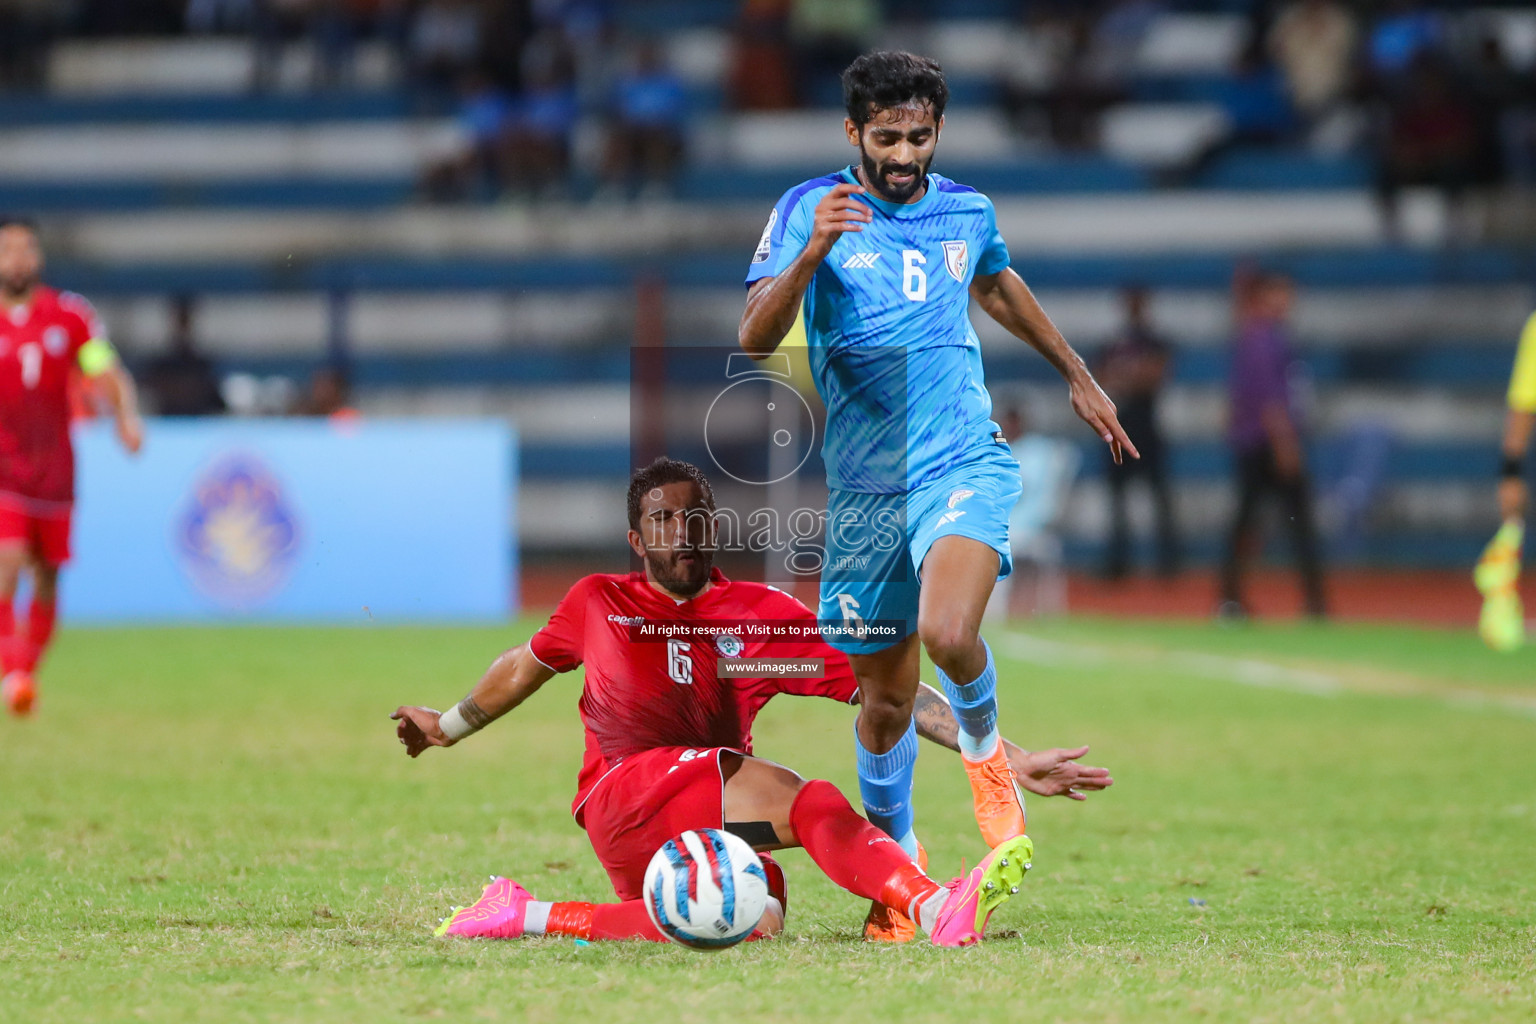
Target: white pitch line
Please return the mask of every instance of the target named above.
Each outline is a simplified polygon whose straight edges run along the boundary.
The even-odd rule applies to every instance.
[[[1407,691],[1402,693],[1350,687],[1342,678],[1325,673],[1299,669],[1251,658],[1239,658],[1184,651],[1166,651],[1151,649],[1119,650],[1113,647],[1055,641],[1017,632],[1006,632],[997,638],[1005,654],[1023,661],[1049,667],[1150,663],[1162,669],[1171,669],[1209,680],[1318,696],[1334,696],[1349,692],[1366,696],[1415,697],[1433,700],[1445,706],[1466,710],[1493,709],[1536,719],[1536,697],[1487,693],[1478,691]]]

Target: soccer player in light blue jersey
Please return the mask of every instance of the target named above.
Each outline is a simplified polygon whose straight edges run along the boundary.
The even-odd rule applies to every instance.
[[[994,658],[978,630],[991,589],[1011,571],[1007,517],[1021,490],[1019,470],[991,413],[976,334],[968,319],[970,301],[1049,360],[1067,382],[1073,409],[1111,448],[1116,461],[1136,450],[1116,419],[1115,408],[1013,269],[988,197],[929,171],[944,124],[947,87],[937,62],[907,53],[877,52],[859,58],[843,73],[847,139],[860,153],[857,164],[789,189],[775,206],[750,266],[739,340],[744,351],[761,358],[775,350],[803,311],[812,370],[828,416],[823,452],[830,490],[819,616],[831,643],[848,654],[862,694],[856,733],[858,773],[866,814],[920,861],[924,858],[913,831],[912,782],[917,746],[911,714],[919,680],[919,641],[931,658],[959,723],[961,748],[983,837],[993,847],[1025,830],[1024,804],[997,737]],[[911,924],[877,908],[866,925],[867,938],[900,940],[911,936]],[[897,640],[872,625],[897,625]]]

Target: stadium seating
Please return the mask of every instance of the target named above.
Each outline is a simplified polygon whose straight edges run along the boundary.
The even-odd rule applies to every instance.
[[[388,51],[365,47],[348,90],[305,92],[314,57],[300,44],[284,55],[273,91],[251,94],[252,47],[238,40],[70,41],[55,48],[45,94],[0,96],[0,207],[42,215],[55,280],[96,298],[131,360],[161,352],[169,332],[169,296],[196,295],[196,338],[225,370],[302,377],[320,360],[343,351],[354,361],[358,403],[367,415],[477,412],[513,416],[524,440],[524,540],[534,553],[604,542],[613,525],[605,518],[627,464],[627,382],[637,279],[656,279],[668,288],[667,339],[676,346],[733,343],[745,263],[777,193],[848,158],[836,107],[730,116],[721,85],[730,57],[728,6],[694,0],[615,4],[619,25],[638,32],[666,29],[668,56],[691,90],[691,160],[672,199],[622,208],[591,202],[602,122],[590,113],[578,133],[576,182],[561,201],[433,207],[416,188],[426,163],[461,142],[463,130],[445,110],[401,89]],[[1296,327],[1317,393],[1318,458],[1324,487],[1352,427],[1381,423],[1395,440],[1364,558],[1426,562],[1466,559],[1491,523],[1485,491],[1514,332],[1536,302],[1530,252],[1489,244],[1446,249],[1452,237],[1443,201],[1428,192],[1408,195],[1401,241],[1382,232],[1362,157],[1235,147],[1176,191],[1156,184],[1222,132],[1225,79],[1244,34],[1240,3],[1184,3],[1156,19],[1134,56],[1129,100],[1108,112],[1102,152],[1063,155],[1017,139],[989,102],[1011,3],[965,0],[920,39],[949,67],[956,91],[939,169],[992,194],[1016,263],[1070,338],[1090,354],[1117,328],[1116,289],[1132,282],[1154,290],[1153,321],[1179,348],[1167,412],[1187,533],[1211,538],[1225,507],[1227,463],[1220,443],[1232,268],[1251,257],[1294,274],[1301,288]],[[1026,400],[1039,427],[1079,439],[1046,365],[989,323],[978,323],[999,401]],[[1069,521],[1068,558],[1084,559],[1102,534],[1099,459],[1087,458]],[[1517,60],[1536,57],[1536,16],[1517,11],[1488,12]]]

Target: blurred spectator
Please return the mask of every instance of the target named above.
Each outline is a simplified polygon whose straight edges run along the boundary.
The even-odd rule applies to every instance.
[[[1194,182],[1223,156],[1242,147],[1272,147],[1289,141],[1295,131],[1293,112],[1279,71],[1264,60],[1263,53],[1256,38],[1239,57],[1230,77],[1223,85],[1221,100],[1226,119],[1225,129],[1221,135],[1204,146],[1172,175],[1175,182],[1182,184]]]
[[[1399,204],[1401,190],[1408,185],[1435,186],[1443,192],[1451,206],[1454,225],[1462,196],[1477,179],[1478,129],[1476,112],[1454,80],[1450,68],[1437,56],[1426,52],[1416,59],[1405,88],[1389,103],[1377,161],[1377,192],[1387,233],[1394,238],[1400,235]]]
[[[610,190],[626,192],[637,185],[646,192],[669,192],[683,155],[687,110],[687,96],[684,82],[667,67],[660,44],[649,40],[638,48],[633,69],[619,78],[614,86],[604,177]]]
[[[1127,14],[1113,31],[1101,35],[1090,11],[1069,6],[1047,5],[1021,7],[1025,24],[1013,34],[1013,42],[1001,73],[1001,95],[1004,109],[1015,129],[1029,136],[1045,134],[1056,146],[1069,150],[1091,149],[1098,145],[1100,120],[1105,109],[1124,98],[1124,70],[1110,54],[1120,52],[1134,36],[1136,21]]]
[[[1536,110],[1536,81],[1511,66],[1498,35],[1488,34],[1479,39],[1470,74],[1470,82],[1476,119],[1477,152],[1473,177],[1478,184],[1491,186],[1499,184],[1512,174],[1529,181],[1526,171],[1536,150],[1532,149],[1533,114]]]
[[[789,0],[745,0],[735,26],[729,89],[732,107],[741,110],[773,110],[794,107],[796,100],[796,89],[789,42]]]
[[[1242,595],[1242,575],[1246,561],[1262,546],[1254,526],[1261,500],[1278,498],[1292,536],[1308,615],[1319,618],[1326,615],[1323,574],[1314,524],[1310,483],[1306,465],[1303,432],[1292,378],[1295,362],[1288,338],[1288,321],[1293,301],[1292,283],[1281,274],[1265,273],[1234,279],[1234,291],[1237,304],[1237,328],[1229,388],[1230,404],[1229,441],[1236,461],[1238,497],[1222,573],[1220,616],[1240,619],[1248,614]]]
[[[570,166],[571,146],[579,115],[573,63],[565,40],[556,31],[545,30],[530,40],[523,54],[524,90],[514,108],[501,142],[502,160],[507,185],[520,194],[548,194],[564,190]]]
[[[474,0],[424,0],[416,14],[406,38],[407,61],[412,78],[420,87],[449,89],[475,66],[479,57],[482,37],[482,9]]]
[[[1354,17],[1346,7],[1334,0],[1294,0],[1280,11],[1269,29],[1264,45],[1283,73],[1288,94],[1297,113],[1310,124],[1315,124],[1342,100],[1350,88],[1358,35]]]
[[[1421,56],[1439,51],[1445,44],[1446,28],[1443,16],[1436,11],[1426,10],[1422,0],[1388,0],[1385,12],[1378,17],[1370,31],[1366,47],[1366,57],[1370,72],[1380,80],[1387,81],[1407,73]]]
[[[789,21],[789,35],[794,54],[794,66],[802,103],[824,84],[835,81],[852,61],[872,46],[881,27],[883,16],[878,0],[792,0]]]
[[[349,420],[358,418],[360,414],[350,404],[350,381],[347,372],[339,366],[329,365],[316,370],[311,379],[308,392],[294,405],[294,415],[330,418],[334,420]]]
[[[33,87],[41,85],[45,78],[47,53],[53,38],[60,28],[63,13],[55,0],[0,0],[0,88]]]
[[[457,118],[461,133],[462,147],[431,164],[424,177],[422,187],[429,198],[443,203],[496,195],[505,183],[503,140],[513,109],[513,100],[484,73],[477,70],[465,74],[460,87],[460,107]]]
[[[1158,419],[1158,403],[1167,379],[1172,347],[1153,331],[1147,316],[1148,294],[1143,287],[1126,288],[1122,296],[1126,324],[1121,334],[1103,352],[1097,374],[1102,386],[1116,404],[1119,420],[1142,456],[1117,466],[1105,448],[1106,472],[1110,493],[1111,534],[1103,571],[1106,578],[1119,579],[1127,573],[1130,561],[1130,534],[1127,505],[1127,488],[1132,479],[1144,480],[1152,496],[1156,525],[1156,565],[1159,576],[1174,576],[1178,567],[1178,540],[1168,476],[1168,454]]]
[[[179,295],[173,302],[170,353],[151,362],[141,379],[143,389],[148,395],[156,414],[163,416],[202,416],[222,414],[226,409],[213,363],[196,350],[192,297]]]

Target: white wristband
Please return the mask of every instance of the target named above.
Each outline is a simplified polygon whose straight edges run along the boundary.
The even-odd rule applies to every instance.
[[[457,705],[440,715],[439,727],[443,734],[451,741],[457,741],[477,731],[465,718]]]

